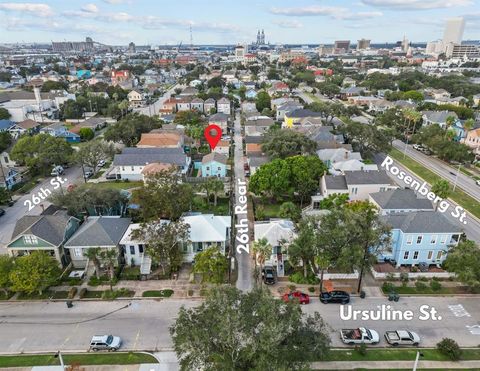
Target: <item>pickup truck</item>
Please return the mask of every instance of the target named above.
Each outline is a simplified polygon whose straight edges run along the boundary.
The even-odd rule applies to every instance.
[[[364,343],[367,344],[377,344],[379,341],[379,334],[374,330],[361,327],[356,329],[344,329],[340,330],[340,336],[343,342],[343,343],[351,345]]]
[[[413,332],[406,330],[397,330],[395,331],[385,331],[385,337],[386,341],[391,345],[395,346],[402,345],[410,345],[417,346],[420,341],[419,335]]]

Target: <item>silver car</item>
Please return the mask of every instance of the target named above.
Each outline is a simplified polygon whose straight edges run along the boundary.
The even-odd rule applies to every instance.
[[[110,335],[97,335],[92,337],[90,344],[90,349],[94,351],[106,350],[109,351],[115,351],[119,349],[122,343],[121,337]]]

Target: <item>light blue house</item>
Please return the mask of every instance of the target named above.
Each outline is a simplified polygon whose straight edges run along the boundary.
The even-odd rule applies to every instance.
[[[76,73],[76,77],[79,79],[87,79],[91,77],[91,72],[92,71],[83,69],[81,70],[77,70]]]
[[[9,131],[15,124],[15,122],[6,119],[2,119],[1,121],[0,119],[0,132]]]
[[[227,162],[228,158],[226,156],[216,152],[213,152],[209,154],[204,156],[202,160],[201,169],[201,177],[226,177],[227,173],[227,167],[228,169]]]
[[[404,265],[412,266],[421,263],[425,263],[429,265],[437,265],[442,263],[445,259],[450,248],[458,244],[462,231],[460,227],[450,222],[442,213],[433,211],[416,211],[418,212],[396,213],[389,214],[382,217],[383,221],[392,227],[391,235],[392,239],[391,246],[391,251],[385,251],[377,258],[381,261],[387,259],[394,261],[397,267]]]
[[[453,139],[458,142],[465,138],[467,134],[467,132],[463,126],[463,122],[459,120],[456,120],[453,125],[448,129],[451,130],[455,133],[455,135]]]
[[[78,134],[69,131],[66,127],[62,125],[55,124],[42,128],[39,132],[44,133],[51,135],[55,137],[61,137],[65,139],[68,143],[78,143],[82,140]]]
[[[257,93],[254,89],[250,89],[245,92],[245,97],[248,99],[255,99],[257,97]]]
[[[20,173],[15,169],[10,167],[2,167],[0,170],[0,188],[6,188],[10,190],[15,185],[21,182],[22,181],[22,177]],[[1,163],[0,166],[2,166]]]

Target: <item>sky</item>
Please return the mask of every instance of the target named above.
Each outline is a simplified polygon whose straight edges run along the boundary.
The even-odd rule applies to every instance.
[[[480,39],[480,0],[289,0],[182,0],[178,1],[166,0],[49,0],[25,2],[0,0],[0,43],[68,41],[79,41],[90,35],[95,41],[113,45],[125,45],[132,41],[138,45],[190,44],[190,26],[194,44],[227,44],[246,43],[254,41],[258,29],[264,29],[267,42],[276,43],[320,44],[342,39],[357,40],[362,38],[371,39],[373,43],[394,42],[406,38],[412,42],[430,41],[442,38],[446,19],[457,16],[464,16],[466,20],[464,39]]]

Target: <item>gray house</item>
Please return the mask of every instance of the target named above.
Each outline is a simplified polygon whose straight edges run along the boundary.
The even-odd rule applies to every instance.
[[[385,215],[393,213],[400,213],[422,211],[433,211],[434,209],[432,202],[425,198],[418,198],[414,191],[410,189],[395,189],[393,190],[389,190],[382,192],[371,193],[369,196],[369,201],[378,207],[381,215]]]
[[[112,249],[118,252],[118,258],[119,262],[123,260],[120,248],[120,241],[131,223],[131,218],[122,218],[118,216],[96,216],[92,217],[88,217],[84,223],[67,242],[65,246],[70,252],[72,263],[75,268],[85,268],[89,259],[85,255],[87,250],[91,248]]]

